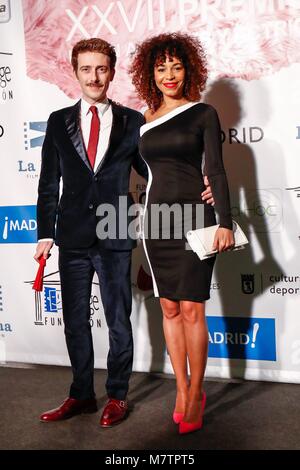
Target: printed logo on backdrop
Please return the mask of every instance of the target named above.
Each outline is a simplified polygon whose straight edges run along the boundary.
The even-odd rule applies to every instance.
[[[261,127],[253,126],[248,127],[244,127],[240,129],[233,128],[229,128],[226,132],[222,130],[221,133],[222,139],[222,143],[237,144],[235,143],[242,144],[251,143],[251,144],[259,142],[263,140],[264,136],[264,132]]]
[[[36,205],[29,205],[27,206],[8,206],[0,207],[0,243],[6,244],[9,243],[36,243],[37,238]]]
[[[11,20],[11,11],[10,4],[10,0],[0,0],[0,23],[5,23]]]
[[[295,0],[277,1],[263,1],[225,2],[207,1],[157,0],[99,1],[89,2],[69,0],[62,2],[41,2],[48,7],[40,8],[30,0],[22,0],[23,10],[27,72],[31,79],[41,79],[49,83],[57,85],[68,97],[74,98],[78,97],[79,89],[72,78],[72,72],[69,59],[71,49],[78,40],[93,37],[101,37],[114,44],[119,58],[118,76],[112,84],[112,95],[116,101],[124,102],[133,107],[138,107],[140,103],[132,93],[132,87],[127,73],[128,59],[136,44],[148,36],[168,30],[188,31],[199,36],[207,52],[208,62],[211,66],[211,76],[215,79],[225,77],[255,80],[272,74],[299,61],[299,9]],[[49,63],[59,63],[64,73],[59,75],[55,67],[49,67]],[[253,34],[255,38],[256,60],[253,62]],[[220,54],[220,50],[224,50],[226,44],[226,53]]]
[[[246,294],[253,294],[255,289],[255,278],[254,274],[241,274],[241,288],[243,293]]]
[[[0,125],[0,139],[4,134],[4,129],[2,125]]]
[[[13,331],[11,323],[8,322],[3,319],[3,313],[4,309],[3,302],[3,289],[1,284],[0,286],[0,337],[5,337],[5,333],[10,333]],[[0,352],[0,362],[1,360],[1,350]]]
[[[13,89],[12,87],[13,83],[13,79],[12,66],[10,65],[9,58],[12,54],[8,52],[0,50],[0,102],[7,102],[13,100]]]
[[[267,361],[276,361],[276,347],[275,324],[275,320],[268,318],[255,318],[233,317],[227,317],[207,316],[207,320],[209,335],[209,345],[208,356],[216,358],[243,359],[249,359]]]
[[[43,277],[43,292],[34,292],[35,306],[34,312],[35,312],[34,324],[37,326],[56,327],[63,327],[62,305],[61,286],[60,287],[59,271],[48,274]],[[90,299],[90,323],[92,327],[101,328],[100,310],[102,312],[101,302],[99,294],[94,293],[94,290],[99,292],[99,283],[93,282],[93,287]],[[31,289],[34,281],[24,281]]]
[[[241,193],[241,197],[238,206],[232,206],[231,211],[233,218],[244,220],[247,220],[249,227],[249,231],[260,233],[274,232],[272,233],[280,232],[282,229],[283,214],[282,193],[282,189],[263,189],[253,190],[247,189],[245,194]]]
[[[19,174],[29,179],[37,178],[39,171],[39,164],[37,167],[37,161],[40,162],[40,150],[43,144],[44,139],[47,125],[47,121],[29,121],[24,123],[24,146],[26,151],[33,151],[38,148],[36,155],[39,159],[34,161],[22,160],[17,160],[18,170]],[[33,153],[31,152],[30,155]]]
[[[47,121],[32,121],[34,122],[28,121],[30,122],[24,122],[24,140],[25,150],[33,149],[38,147],[42,147],[45,136],[46,129],[47,125]]]
[[[262,293],[267,290],[271,295],[281,297],[288,297],[292,298],[300,295],[300,275],[296,274],[276,273],[271,273],[262,272],[254,274],[241,274],[241,289],[244,294],[253,294],[256,288],[258,290]],[[259,277],[258,282],[255,282],[255,277]]]
[[[277,273],[275,274],[263,275],[263,282],[266,282],[268,286],[272,285],[269,289],[269,293],[273,295],[273,296],[294,298],[300,295],[300,275],[281,273]]]

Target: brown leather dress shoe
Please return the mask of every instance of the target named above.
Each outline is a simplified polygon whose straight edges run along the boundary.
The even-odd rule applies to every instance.
[[[111,427],[118,424],[126,418],[128,413],[128,405],[127,401],[119,400],[110,398],[108,401],[104,409],[101,417],[100,424],[103,427]]]
[[[57,408],[47,411],[40,416],[40,421],[45,422],[50,422],[68,419],[76,415],[83,413],[92,413],[97,411],[97,404],[96,399],[92,398],[93,399],[79,400],[70,397],[65,399],[63,403]]]

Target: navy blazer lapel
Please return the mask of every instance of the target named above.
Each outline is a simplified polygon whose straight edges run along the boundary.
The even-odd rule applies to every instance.
[[[80,107],[81,100],[79,100],[71,109],[65,117],[65,121],[68,134],[72,142],[77,153],[86,165],[91,172],[92,170],[86,151],[81,131],[80,122],[80,111],[81,105]]]
[[[112,108],[113,118],[112,127],[110,136],[108,148],[102,160],[96,169],[95,173],[97,173],[100,169],[109,159],[114,153],[117,147],[121,145],[124,133],[126,128],[127,122],[127,116],[124,112],[122,107],[113,102],[114,101],[109,100],[111,104]]]

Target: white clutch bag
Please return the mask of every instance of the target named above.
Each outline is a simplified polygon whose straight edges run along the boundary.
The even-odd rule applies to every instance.
[[[213,245],[215,234],[220,225],[215,225],[199,229],[188,231],[186,235],[187,240],[191,248],[198,256],[202,260],[213,256],[217,253],[217,250],[213,250]],[[235,242],[234,248],[231,250],[239,250],[244,248],[249,242],[246,236],[237,222],[233,221],[233,231]]]

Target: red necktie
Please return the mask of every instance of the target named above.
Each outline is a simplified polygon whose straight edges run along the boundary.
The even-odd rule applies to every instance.
[[[90,131],[88,146],[87,152],[92,169],[93,168],[95,163],[97,151],[98,139],[99,141],[100,122],[98,114],[98,111],[96,106],[91,106],[89,110],[90,111],[92,112],[91,126]]]

